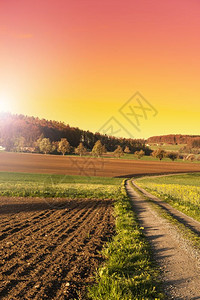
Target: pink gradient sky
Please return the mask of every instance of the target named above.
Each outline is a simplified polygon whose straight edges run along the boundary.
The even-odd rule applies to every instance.
[[[138,90],[147,98],[158,111],[158,115],[154,118],[150,118],[143,123],[141,133],[133,132],[135,136],[147,137],[153,135],[172,133],[199,134],[200,90],[199,80],[200,76],[200,2],[196,0],[158,1],[105,0],[101,1],[78,0],[74,1],[70,0],[13,0],[5,1],[1,0],[0,8],[0,109],[20,113],[64,121],[71,125],[95,131],[113,115],[118,116],[118,110],[130,96]],[[125,120],[120,120],[128,130],[132,130]]]

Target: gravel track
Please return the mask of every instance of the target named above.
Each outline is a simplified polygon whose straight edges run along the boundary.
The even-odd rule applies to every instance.
[[[191,300],[200,299],[200,269],[199,260],[197,256],[193,254],[194,252],[190,245],[182,238],[173,225],[167,221],[157,213],[150,203],[144,200],[144,197],[135,191],[128,182],[126,186],[127,191],[132,201],[134,209],[136,212],[141,226],[144,227],[144,232],[152,248],[152,254],[155,261],[161,271],[161,277],[163,284],[163,288],[166,295],[166,299],[186,299]],[[161,203],[162,201],[147,193],[143,190],[140,191],[145,195],[149,197],[153,200],[156,201],[172,214],[180,221],[189,227],[193,228],[198,232],[200,224],[191,218],[179,212],[167,204]]]

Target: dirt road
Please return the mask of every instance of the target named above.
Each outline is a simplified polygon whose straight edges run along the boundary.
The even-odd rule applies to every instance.
[[[200,299],[200,261],[189,244],[182,238],[173,225],[160,216],[158,214],[153,207],[128,184],[126,186],[128,193],[132,200],[134,208],[138,216],[139,221],[142,227],[144,227],[144,232],[151,245],[154,259],[161,270],[161,276],[162,278],[164,291],[167,299],[184,299],[191,300]],[[167,205],[165,209],[170,211],[176,217],[186,225],[188,224],[190,228],[194,228],[195,232],[200,234],[200,223],[184,215]],[[161,205],[162,200],[157,199]],[[153,196],[151,199],[157,200]],[[148,196],[152,197],[149,193]]]
[[[35,154],[13,153],[0,152],[0,171],[15,172],[38,173],[56,174],[73,175],[94,176],[117,177],[132,177],[138,174],[142,175],[149,174],[173,173],[188,172],[200,172],[200,164],[190,163],[167,162],[153,161],[128,160],[120,159],[99,158],[85,157],[49,155]]]
[[[0,299],[86,299],[86,286],[94,282],[94,274],[97,268],[102,261],[100,251],[107,240],[112,236],[114,229],[114,218],[112,214],[112,202],[109,200],[83,200],[57,199],[56,203],[54,199],[28,198],[14,198],[1,197],[0,200],[0,271]]]

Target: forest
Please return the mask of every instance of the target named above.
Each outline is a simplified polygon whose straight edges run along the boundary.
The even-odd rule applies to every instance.
[[[119,145],[123,148],[128,147],[131,153],[141,149],[145,151],[145,155],[151,152],[145,145],[145,139],[135,139],[119,138],[98,133],[93,133],[89,131],[82,130],[77,127],[71,127],[63,122],[60,122],[52,120],[40,119],[37,117],[33,117],[8,113],[0,113],[0,146],[2,146],[8,151],[37,152],[37,140],[45,138],[49,139],[52,143],[56,143],[65,137],[73,149],[83,142],[84,147],[90,152],[99,139],[109,152],[115,151]]]
[[[200,135],[187,135],[175,134],[171,134],[169,135],[153,136],[149,138],[148,138],[147,142],[150,143],[160,143],[177,144],[186,144],[191,147],[200,147]]]

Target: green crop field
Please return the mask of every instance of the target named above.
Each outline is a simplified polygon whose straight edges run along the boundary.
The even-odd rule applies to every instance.
[[[96,198],[101,199],[107,197],[113,197],[117,192],[121,179],[113,178],[92,177],[74,176],[56,175],[36,174],[14,173],[8,173],[0,172],[0,195],[5,196],[21,196],[25,197],[29,196],[34,197],[52,197],[89,198]]]
[[[149,155],[145,155],[139,159],[133,154],[125,154],[119,158],[115,158],[112,153],[107,153],[107,156],[103,157],[106,158],[112,158],[118,160],[120,159],[125,160],[129,160],[146,161],[159,161],[159,159]],[[200,163],[200,161],[197,160],[191,161],[180,159],[176,159],[175,162],[183,163],[185,164],[189,164]],[[170,163],[173,161],[169,158],[164,157],[162,160],[162,162],[166,162]],[[157,147],[156,149],[160,148],[161,147]],[[173,151],[175,150],[170,150]],[[164,149],[163,147],[162,149]]]
[[[200,221],[199,208],[200,210],[200,173],[191,173],[193,174],[188,174],[174,175],[162,177],[147,177],[139,179],[136,181],[139,186],[143,188],[167,202],[171,204],[174,207]]]
[[[161,145],[149,144],[149,148],[153,150],[156,150],[160,148],[167,151],[178,151],[183,147],[187,145],[185,144],[180,144],[176,145],[164,143],[164,144]]]
[[[138,179],[138,183],[140,182],[144,184],[146,183],[165,184],[176,184],[190,186],[200,186],[200,173],[188,173],[188,174],[170,175],[164,177],[162,176],[142,177],[144,178]]]

